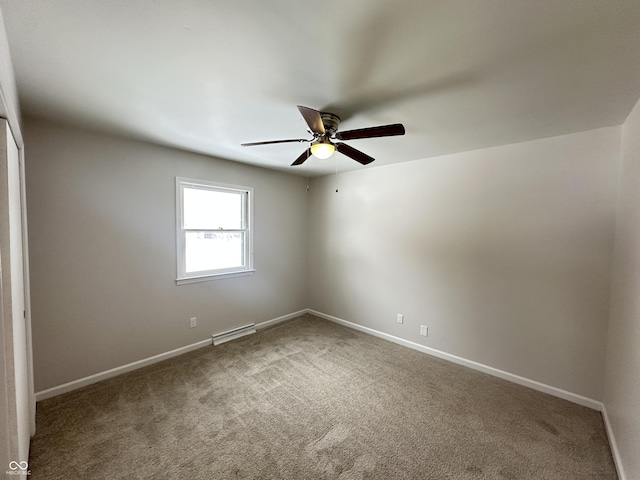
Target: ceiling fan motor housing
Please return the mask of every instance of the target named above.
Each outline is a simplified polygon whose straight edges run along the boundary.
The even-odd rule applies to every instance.
[[[340,117],[334,114],[326,112],[320,112],[320,114],[327,136],[333,136],[338,129],[340,122]]]

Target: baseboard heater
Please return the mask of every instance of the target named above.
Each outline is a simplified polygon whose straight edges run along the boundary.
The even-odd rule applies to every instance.
[[[213,343],[214,346],[251,334],[256,333],[255,324],[253,323],[248,325],[244,326],[214,335],[212,335]]]

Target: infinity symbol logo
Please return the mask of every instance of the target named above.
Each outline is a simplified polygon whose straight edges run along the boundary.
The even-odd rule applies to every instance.
[[[26,461],[19,462],[13,461],[12,460],[9,464],[9,468],[12,470],[27,470],[28,466],[28,462]]]

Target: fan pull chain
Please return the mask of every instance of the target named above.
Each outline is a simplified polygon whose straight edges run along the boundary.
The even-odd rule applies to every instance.
[[[306,176],[306,182],[307,180],[306,187],[306,191],[308,192],[310,191],[309,178],[309,165],[307,162],[305,166]]]
[[[338,193],[338,165],[337,156],[334,155],[335,161],[335,192]]]

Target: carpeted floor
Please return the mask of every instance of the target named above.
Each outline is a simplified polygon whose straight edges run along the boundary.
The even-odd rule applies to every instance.
[[[31,443],[30,479],[266,479],[309,480],[334,479],[548,479],[617,479],[600,413],[397,345],[308,315],[217,347],[209,347],[64,395],[37,403],[37,433]]]

